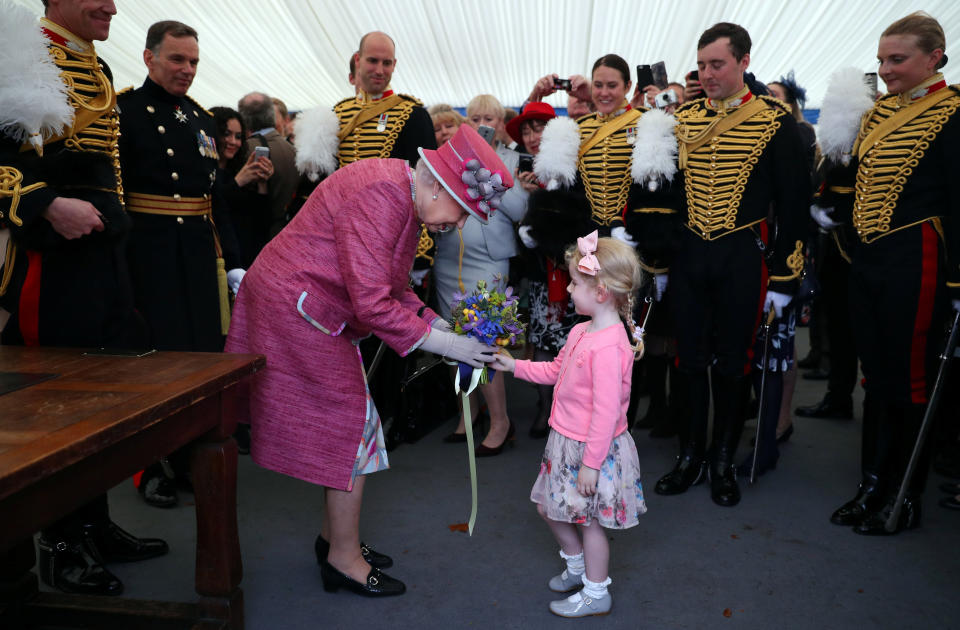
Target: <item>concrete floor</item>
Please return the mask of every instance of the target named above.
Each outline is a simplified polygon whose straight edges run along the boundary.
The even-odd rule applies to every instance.
[[[526,437],[535,406],[535,389],[511,378],[507,384],[510,415],[519,428],[516,445],[500,456],[478,461],[480,514],[472,538],[447,526],[467,520],[470,500],[465,445],[444,445],[441,437],[454,428],[452,421],[413,445],[402,445],[390,454],[391,470],[369,478],[361,527],[362,539],[396,560],[389,573],[407,583],[407,595],[375,601],[344,592],[324,593],[313,551],[322,508],[320,488],[256,467],[247,456],[240,461],[239,506],[247,628],[252,630],[378,627],[409,628],[551,628],[576,623],[583,627],[681,629],[720,628],[960,628],[960,544],[960,515],[936,506],[940,476],[931,475],[922,528],[890,538],[862,537],[828,522],[830,512],[853,495],[859,478],[859,421],[797,419],[795,436],[783,447],[778,468],[751,487],[742,482],[743,500],[735,509],[713,505],[706,484],[677,497],[662,497],[651,491],[656,480],[672,467],[677,442],[636,436],[649,510],[635,529],[610,533],[613,614],[571,623],[551,615],[546,605],[556,597],[546,587],[547,580],[562,569],[556,546],[528,498],[544,443]],[[172,550],[169,556],[137,564],[112,566],[130,597],[192,600],[195,531],[192,496],[184,493],[180,507],[165,511],[143,505],[129,482],[110,492],[114,519],[137,535],[166,537]],[[794,406],[814,403],[821,397],[825,383],[799,380]],[[739,455],[746,455],[750,422]]]

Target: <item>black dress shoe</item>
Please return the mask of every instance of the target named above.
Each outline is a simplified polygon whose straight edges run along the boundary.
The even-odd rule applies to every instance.
[[[64,592],[91,595],[101,595],[114,596],[122,594],[123,586],[120,580],[106,569],[99,560],[91,555],[81,543],[69,543],[64,541],[52,542],[41,537],[38,541],[38,568],[39,576],[45,584]]]
[[[163,555],[169,552],[168,544],[162,539],[150,538],[138,538],[125,531],[111,520],[104,523],[85,524],[82,528],[83,543],[87,550],[96,558],[103,562],[131,562],[143,560]]]
[[[852,401],[845,404],[836,404],[826,397],[815,405],[803,407],[799,407],[794,411],[798,417],[853,419]]]
[[[940,499],[938,503],[942,507],[953,510],[960,510],[960,503],[954,495],[949,497],[945,497]]]
[[[960,494],[960,483],[952,482],[944,482],[939,485],[939,488],[941,491],[951,495],[956,495]]]
[[[706,462],[699,458],[689,455],[677,456],[676,468],[659,479],[654,489],[657,494],[666,495],[675,495],[685,493],[691,486],[701,484],[705,478]]]
[[[896,534],[902,531],[919,527],[921,519],[921,506],[918,500],[905,498],[899,516],[896,527],[891,533],[886,530],[886,523],[892,512],[896,500],[893,496],[879,510],[871,512],[857,525],[852,528],[854,532],[862,535],[883,536]]]
[[[864,479],[859,486],[857,495],[852,499],[833,512],[830,518],[831,523],[843,526],[852,526],[860,524],[864,519],[869,511],[877,508],[879,500],[876,480]]]
[[[711,469],[711,499],[718,505],[727,507],[731,507],[737,505],[741,499],[741,495],[736,477],[736,467],[728,464],[719,464]]]
[[[802,374],[802,379],[807,380],[812,380],[816,381],[829,380],[831,374],[827,371],[818,368]]]
[[[360,546],[361,554],[366,562],[371,566],[380,569],[393,567],[393,561],[389,556],[377,552],[361,541]],[[315,552],[319,565],[325,563],[329,552],[329,543],[318,534],[315,544]]]
[[[321,565],[321,576],[324,590],[328,592],[334,592],[341,588],[344,588],[358,594],[370,597],[380,597],[400,595],[406,591],[404,583],[381,572],[378,568],[372,566],[364,583],[360,583],[339,571],[325,560]]]

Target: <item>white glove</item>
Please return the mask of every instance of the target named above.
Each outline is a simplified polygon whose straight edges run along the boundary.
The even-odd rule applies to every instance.
[[[655,299],[659,302],[662,298],[668,285],[668,273],[656,273],[654,277],[655,289]]]
[[[621,226],[612,228],[610,236],[625,243],[631,247],[636,247],[637,243],[633,239],[632,235],[626,231],[625,227]]]
[[[841,225],[831,219],[830,214],[835,210],[832,207],[824,208],[817,205],[810,205],[810,215],[821,228],[828,230]]]
[[[763,308],[763,312],[768,312],[771,307],[775,310],[777,318],[782,317],[783,308],[789,304],[793,298],[791,295],[768,290],[766,296]]]
[[[452,326],[442,317],[436,317],[431,324],[433,329],[442,331],[447,332],[452,332]]]
[[[427,274],[428,274],[431,269],[427,268],[425,269],[412,269],[409,273],[410,278],[414,286],[421,286]]]
[[[955,311],[960,311],[960,299],[956,299],[952,300],[952,305]]]
[[[236,268],[228,271],[227,274],[227,281],[229,289],[236,295],[242,280],[246,272],[241,268]]]
[[[472,338],[436,329],[431,330],[426,340],[422,343],[421,348],[429,352],[448,358],[463,362],[474,367],[482,367],[493,360],[493,356],[496,350]]]
[[[537,242],[530,234],[532,228],[528,225],[519,226],[518,234],[524,246],[530,249],[534,249],[538,246]]]

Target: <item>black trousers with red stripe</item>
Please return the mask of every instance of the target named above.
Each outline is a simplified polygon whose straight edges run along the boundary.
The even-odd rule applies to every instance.
[[[865,469],[871,464],[888,494],[896,493],[918,434],[920,422],[936,373],[939,354],[945,343],[944,327],[949,304],[945,283],[945,264],[943,242],[931,224],[927,222],[885,236],[869,244],[858,244],[850,269],[850,312],[855,341],[865,380],[866,405],[877,409],[877,413],[865,414],[863,434],[863,456]],[[912,485],[916,494],[922,492],[929,458],[923,457]]]
[[[743,426],[743,407],[744,376],[749,370],[749,355],[757,326],[766,277],[763,255],[751,230],[740,230],[713,241],[705,241],[688,230],[683,230],[679,238],[679,247],[670,268],[669,289],[672,293],[679,371],[687,382],[688,394],[681,422],[681,450],[690,455],[702,455],[704,451],[708,397],[696,392],[705,387],[707,366],[713,365],[714,436],[712,449],[714,460],[731,463]]]

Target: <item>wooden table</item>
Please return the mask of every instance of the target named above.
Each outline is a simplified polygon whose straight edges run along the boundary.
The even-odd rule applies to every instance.
[[[143,357],[85,356],[82,350],[0,346],[0,372],[55,373],[56,378],[0,396],[0,628],[16,627],[25,622],[52,625],[88,624],[97,627],[139,628],[160,627],[214,628],[243,628],[242,569],[236,519],[237,446],[231,437],[238,417],[239,391],[247,377],[266,365],[260,355],[161,352]],[[197,513],[196,603],[172,603],[39,592],[36,574],[33,534],[179,447],[194,442],[191,461]]]

